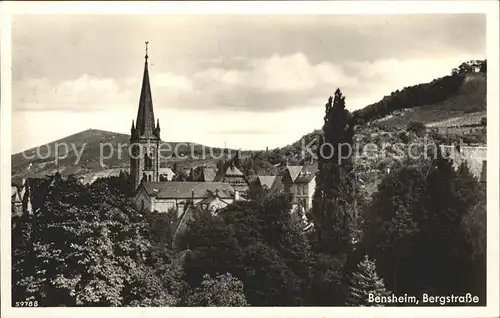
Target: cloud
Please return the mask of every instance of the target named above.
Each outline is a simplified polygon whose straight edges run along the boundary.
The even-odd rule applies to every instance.
[[[161,73],[156,75],[151,79],[152,85],[161,88],[166,88],[175,90],[186,91],[190,91],[194,88],[192,82],[188,79],[182,76],[178,76],[174,74],[168,73]]]
[[[115,79],[109,78],[97,78],[87,74],[83,74],[77,78],[70,80],[66,80],[54,85],[48,79],[42,78],[30,78],[13,83],[13,97],[14,103],[13,108],[19,110],[25,110],[29,109],[36,110],[55,110],[92,111],[117,107],[128,99],[132,93],[129,90],[123,89]]]
[[[242,111],[262,113],[277,112],[289,109],[318,106],[322,107],[329,96],[339,87],[347,98],[347,109],[354,110],[377,101],[394,91],[408,86],[431,81],[436,78],[449,74],[451,69],[463,61],[478,56],[465,54],[443,58],[398,59],[390,58],[371,61],[360,61],[352,60],[337,64],[329,62],[312,63],[304,53],[298,52],[290,55],[273,54],[265,58],[246,59],[243,65],[228,67],[218,60],[189,76],[180,73],[160,72],[154,66],[150,71],[153,98],[155,109],[161,109]],[[14,86],[14,109],[72,110],[76,111],[117,110],[135,112],[142,82],[142,74],[124,79],[101,78],[85,74],[76,78],[53,84],[47,79],[31,78],[17,82]]]
[[[314,129],[321,127],[326,100],[339,87],[346,97],[347,109],[354,110],[377,101],[396,90],[446,75],[463,60],[484,58],[486,49],[485,14],[341,15],[191,15],[27,15],[14,17],[12,29],[12,59],[14,128],[29,127],[29,135],[13,134],[13,144],[21,146],[23,137],[32,145],[64,136],[70,130],[84,127],[129,132],[130,120],[136,116],[144,64],[144,40],[150,40],[150,72],[155,113],[162,124],[162,132],[167,140],[187,140],[222,146],[224,140],[237,146],[259,147],[283,145]],[[45,119],[54,122],[72,122],[71,127],[56,125],[48,132]]]
[[[194,75],[199,80],[206,83],[215,83],[235,87],[243,87],[265,91],[276,92],[297,92],[311,90],[323,84],[332,84],[343,82],[352,85],[356,83],[355,77],[348,77],[343,71],[341,67],[325,62],[314,65],[311,64],[306,56],[303,53],[299,52],[294,54],[283,56],[275,54],[270,57],[262,59],[255,59],[249,63],[248,69],[235,69],[211,68]]]

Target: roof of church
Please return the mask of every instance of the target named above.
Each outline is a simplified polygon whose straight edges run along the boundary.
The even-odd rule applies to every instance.
[[[210,192],[217,193],[220,198],[232,198],[234,195],[234,190],[229,184],[220,182],[182,182],[143,182],[142,185],[149,196],[153,196],[160,199],[177,198],[186,198],[184,199],[192,198],[194,193],[194,198],[205,198]]]
[[[149,75],[147,58],[147,54],[146,57],[144,71],[141,91],[139,103],[139,107],[135,127],[136,131],[139,137],[155,137],[154,131],[155,127],[155,120],[154,116],[153,105]]]

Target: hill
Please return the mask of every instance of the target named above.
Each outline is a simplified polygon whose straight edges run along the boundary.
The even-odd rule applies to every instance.
[[[118,173],[121,169],[128,170],[129,164],[129,155],[128,148],[130,135],[94,129],[89,129],[49,143],[12,155],[12,177],[14,181],[23,177],[39,177],[59,171],[63,175],[73,175],[80,176],[99,173],[104,176]],[[214,159],[203,159],[202,154],[207,154],[211,151],[217,155],[223,151],[219,148],[213,148],[191,142],[163,142],[160,149],[164,158],[159,165],[163,167],[169,164],[178,163],[180,168],[189,168],[194,162],[212,164]],[[188,156],[193,157],[191,153],[200,160],[187,160],[180,156]],[[171,152],[177,147],[180,157],[175,157]]]
[[[356,125],[356,139],[362,145],[369,142],[378,146],[385,144],[393,145],[398,144],[407,144],[417,137],[408,133],[407,127],[410,122],[421,122],[429,127],[441,127],[479,124],[486,115],[486,88],[487,80],[486,75],[483,71],[477,72],[466,67],[464,62],[459,68],[453,70],[453,75],[436,79],[431,82],[412,86],[393,92],[379,101],[353,113]],[[312,160],[311,155],[303,150],[303,145],[310,145],[311,152],[315,153],[317,145],[312,140],[318,140],[322,130],[316,130],[310,133],[306,134],[297,141],[281,148],[277,148],[267,153],[265,157],[272,165],[301,164]],[[399,164],[398,160],[390,160],[376,157],[369,160],[362,153],[358,161],[358,172],[362,175],[368,175],[367,187],[372,191],[379,172],[391,167],[394,163]],[[485,136],[476,136],[471,134],[459,136],[467,143],[469,139],[474,140],[485,140]],[[442,136],[433,136],[444,143],[450,143],[452,139]],[[259,160],[264,159],[261,154]]]
[[[421,122],[429,126],[446,125],[458,125],[479,123],[482,117],[486,117],[486,75],[482,73],[471,74],[456,76],[461,82],[456,91],[452,93],[445,99],[432,104],[428,104],[406,108],[410,103],[402,98],[400,100],[400,104],[403,109],[395,110],[384,116],[371,121],[388,127],[393,126],[405,126],[408,122],[413,121]]]

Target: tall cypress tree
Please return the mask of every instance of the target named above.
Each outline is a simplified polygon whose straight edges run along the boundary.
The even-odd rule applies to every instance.
[[[334,98],[330,97],[325,107],[325,113],[323,130],[317,150],[318,158],[318,173],[316,179],[316,187],[313,202],[313,215],[317,237],[320,249],[332,253],[341,252],[348,247],[352,239],[354,219],[355,215],[354,206],[354,190],[353,161],[352,157],[353,149],[354,122],[350,113],[345,107],[345,98],[337,88]]]

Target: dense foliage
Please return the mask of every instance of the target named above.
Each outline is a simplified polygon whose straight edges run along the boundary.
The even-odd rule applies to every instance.
[[[196,288],[185,300],[184,304],[188,306],[197,306],[204,307],[208,306],[227,307],[236,307],[247,306],[247,304],[243,289],[243,284],[237,279],[228,273],[212,278],[207,274],[203,275],[203,280],[200,287]]]
[[[368,254],[377,259],[377,265],[389,288],[396,293],[418,294],[422,292],[430,292],[438,294],[462,294],[470,291],[479,296],[485,296],[484,250],[476,245],[485,242],[477,230],[484,227],[485,214],[484,187],[472,177],[465,163],[456,171],[448,160],[438,153],[438,158],[429,163],[423,163],[405,166],[387,176],[381,183],[368,211],[364,241],[361,247]]]
[[[124,197],[107,190],[101,183],[89,188],[77,183],[75,179],[62,180],[56,177],[51,179],[42,180],[34,192],[33,208],[35,212],[33,216],[26,215],[13,219],[12,243],[13,259],[13,301],[34,300],[41,306],[166,306],[175,304],[183,288],[180,280],[181,268],[172,256],[164,249],[160,250],[152,248],[154,242],[151,238],[152,234],[145,217],[130,207]]]
[[[355,112],[360,123],[366,123],[390,114],[391,112],[415,107],[434,104],[445,100],[458,91],[464,80],[465,76],[462,74],[458,74],[444,77],[425,84],[420,84],[395,91],[390,96],[386,96],[378,102],[367,106],[360,110]]]
[[[185,239],[185,246],[190,248],[185,262],[186,280],[194,288],[198,287],[202,282],[204,274],[217,275],[224,273],[230,273],[244,284],[246,298],[249,304],[264,306],[289,305],[303,305],[310,279],[310,247],[308,241],[301,231],[301,225],[290,216],[288,202],[282,197],[270,199],[261,205],[254,202],[241,202],[227,207],[216,216],[205,213],[199,213],[193,221],[189,223]]]
[[[355,201],[356,181],[353,170],[354,123],[348,110],[345,109],[345,98],[337,88],[334,98],[330,97],[326,106],[323,130],[317,150],[318,158],[318,171],[316,179],[316,186],[313,199],[313,207],[312,211],[319,248],[324,251],[337,252],[345,250],[355,238],[355,224],[356,220]]]

